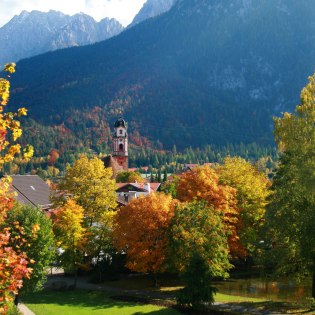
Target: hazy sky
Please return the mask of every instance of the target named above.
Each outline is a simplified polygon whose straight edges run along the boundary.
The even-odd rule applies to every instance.
[[[129,24],[145,2],[147,0],[0,0],[0,27],[9,21],[14,15],[18,15],[23,10],[29,11],[36,10],[48,12],[50,9],[63,12],[63,13],[72,15],[76,13],[83,12],[94,17],[98,21],[101,19],[106,17],[115,18],[125,26]]]

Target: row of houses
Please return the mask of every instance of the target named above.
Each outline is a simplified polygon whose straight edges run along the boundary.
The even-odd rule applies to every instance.
[[[22,204],[40,207],[43,211],[48,212],[52,209],[53,206],[50,200],[50,196],[54,193],[46,182],[37,175],[12,175],[12,190],[15,192],[16,200]],[[161,183],[118,183],[117,185],[118,187],[116,191],[117,195],[117,202],[119,206],[123,206],[133,199],[138,197],[147,195],[153,192],[157,192],[160,187]]]

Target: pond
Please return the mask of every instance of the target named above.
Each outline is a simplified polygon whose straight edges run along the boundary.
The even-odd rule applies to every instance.
[[[298,283],[294,280],[284,279],[273,281],[269,279],[257,278],[239,279],[235,279],[231,278],[225,281],[216,282],[215,285],[220,293],[250,297],[260,298],[264,298],[269,300],[278,301],[299,301],[307,297],[311,297],[311,280],[305,280]]]

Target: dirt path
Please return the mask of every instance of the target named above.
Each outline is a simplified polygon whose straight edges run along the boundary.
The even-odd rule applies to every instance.
[[[35,315],[35,313],[34,313],[24,304],[23,303],[19,303],[18,306],[18,310],[24,315]]]

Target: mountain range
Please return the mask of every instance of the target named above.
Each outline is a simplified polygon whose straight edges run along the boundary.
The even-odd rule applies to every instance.
[[[113,19],[105,18],[98,22],[88,15],[81,13],[72,16],[66,15],[60,12],[52,10],[48,12],[32,11],[33,12],[22,11],[20,15],[14,17],[6,24],[0,28],[0,64],[11,62],[15,62],[19,60],[46,52],[69,47],[86,45],[105,40],[120,33],[124,28],[117,20]]]
[[[1,53],[0,60],[0,65],[10,62],[16,62],[21,59],[34,56],[46,52],[69,47],[86,45],[105,40],[120,33],[124,28],[117,20],[108,18],[103,18],[100,22],[96,22],[91,16],[81,13],[70,16],[57,11],[50,10],[49,12],[31,11],[32,12],[22,11],[20,15],[15,16],[6,24],[0,28],[0,49]],[[131,27],[145,20],[156,16],[169,10],[176,0],[147,0],[132,22],[128,27]]]
[[[12,103],[27,106],[31,117],[41,124],[48,125],[62,124],[70,132],[75,132],[75,126],[71,125],[71,113],[78,110],[85,113],[100,108],[108,117],[101,117],[111,123],[119,110],[129,122],[129,129],[170,149],[175,143],[179,149],[190,146],[199,147],[209,143],[219,144],[256,142],[262,144],[272,142],[272,116],[286,110],[292,111],[299,100],[299,92],[315,69],[315,7],[312,0],[275,0],[271,1],[249,0],[178,0],[169,11],[131,27],[113,38],[88,46],[65,49],[48,53],[19,62],[12,83]]]

